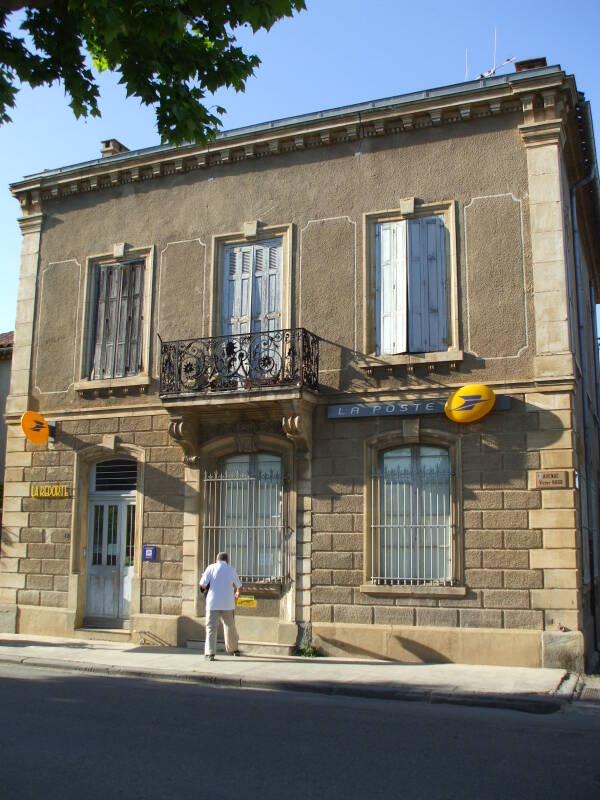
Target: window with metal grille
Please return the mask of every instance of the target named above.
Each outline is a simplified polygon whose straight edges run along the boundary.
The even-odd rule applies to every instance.
[[[281,459],[276,455],[260,453],[235,455],[222,460],[218,471],[204,474],[204,517],[203,562],[204,566],[214,562],[219,551],[228,551],[231,565],[236,568],[243,582],[282,582],[288,575],[288,556],[287,535],[284,520],[284,482]]]
[[[143,295],[144,265],[142,261],[96,266],[95,281],[95,311],[93,325],[93,340],[90,377],[96,379],[123,377],[139,373],[142,367],[141,330]]]
[[[125,459],[112,459],[95,464],[94,477],[93,484],[95,492],[102,492],[119,493],[131,491],[135,491],[137,484],[137,462]]]
[[[374,584],[403,584],[413,585],[424,584],[447,585],[452,584],[452,532],[451,475],[449,453],[445,448],[421,445],[391,449],[380,453],[377,469],[372,477],[371,498],[371,579]]]

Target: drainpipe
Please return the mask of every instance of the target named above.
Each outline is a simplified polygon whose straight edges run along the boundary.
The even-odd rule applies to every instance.
[[[576,193],[595,179],[596,175],[596,165],[595,161],[588,175],[571,187],[571,209],[576,285],[576,293],[578,324],[578,335],[581,364],[581,385],[583,401],[584,456],[585,468],[587,516],[587,540],[585,544],[590,555],[589,562],[590,598],[591,612],[594,619],[594,632],[596,632],[595,613],[594,558],[595,555],[593,545],[590,549],[590,525],[594,517],[591,508],[591,493],[589,489],[589,483],[591,471],[591,460],[589,438],[588,409],[586,375],[587,356],[586,352],[582,311],[582,282],[580,254],[578,236],[577,214]],[[597,365],[596,357],[593,364]],[[591,311],[595,315],[595,308]]]

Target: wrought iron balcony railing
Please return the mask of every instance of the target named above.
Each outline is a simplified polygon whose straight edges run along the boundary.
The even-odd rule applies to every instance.
[[[302,328],[207,338],[161,342],[160,395],[168,397],[186,394],[220,392],[236,390],[290,386],[318,389],[319,351],[319,337]]]

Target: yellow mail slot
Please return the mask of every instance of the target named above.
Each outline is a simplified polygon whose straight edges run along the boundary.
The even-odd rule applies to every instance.
[[[236,606],[251,607],[257,607],[257,602],[254,596],[243,595],[238,597],[236,601]]]

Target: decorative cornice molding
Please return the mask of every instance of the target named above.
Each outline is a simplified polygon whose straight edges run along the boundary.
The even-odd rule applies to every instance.
[[[18,219],[18,223],[22,233],[24,235],[40,233],[44,217],[43,213],[39,212],[29,214]]]
[[[536,147],[554,144],[563,147],[566,139],[566,128],[564,119],[552,119],[542,121],[523,124],[519,126],[519,130],[522,140],[526,147]]]
[[[539,104],[551,110],[558,94],[575,95],[574,81],[562,72],[552,72],[514,83],[508,82],[498,85],[473,84],[470,89],[427,97],[427,92],[421,93],[418,99],[355,111],[351,109],[334,116],[326,115],[285,125],[224,136],[208,146],[186,145],[176,149],[152,149],[148,151],[114,156],[45,176],[38,175],[11,185],[11,190],[19,199],[24,210],[39,210],[42,202],[175,175],[179,175],[247,160],[252,161],[285,153],[298,152],[362,139],[409,132],[428,127],[465,122],[506,113],[520,112],[525,109],[523,98],[533,98],[538,98]]]

